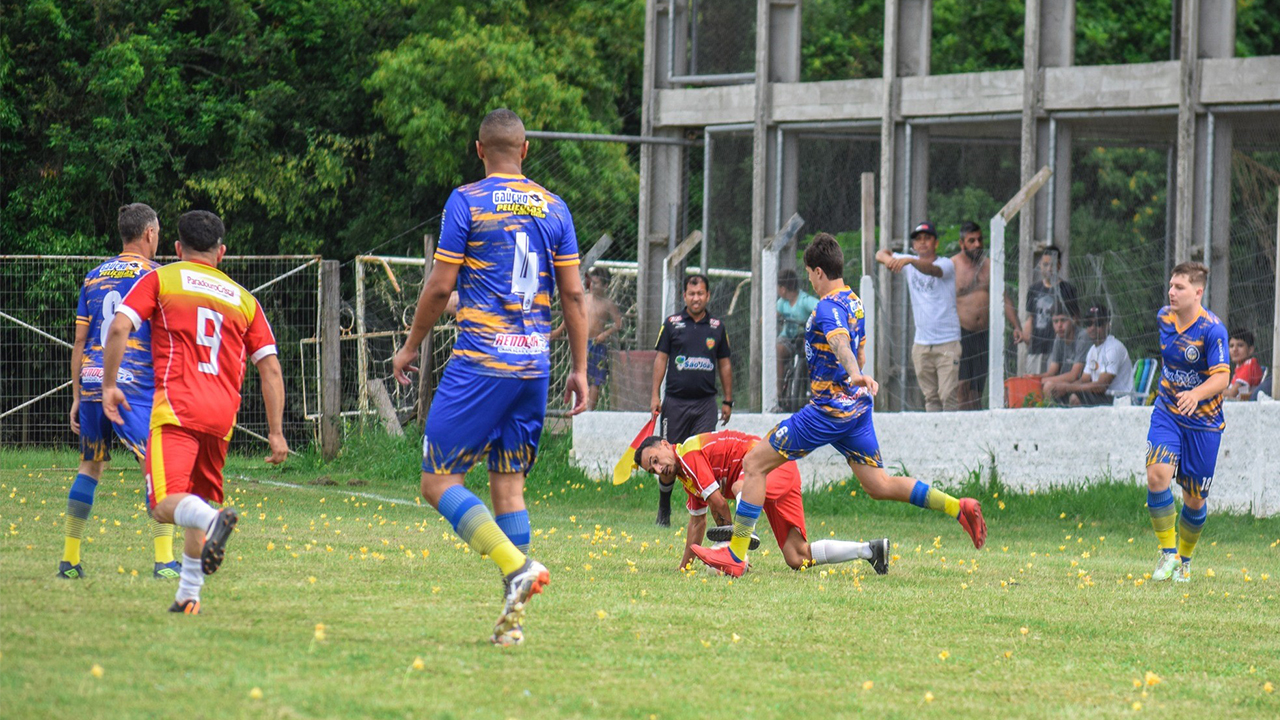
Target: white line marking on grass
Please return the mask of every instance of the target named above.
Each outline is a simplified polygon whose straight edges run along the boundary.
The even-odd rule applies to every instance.
[[[338,485],[333,491],[340,491],[340,494],[354,496],[386,503],[415,507],[423,507],[419,503],[367,493],[344,490]],[[253,478],[242,475],[234,475],[236,479],[255,483],[287,488],[319,491],[322,489],[317,487],[285,482]]]

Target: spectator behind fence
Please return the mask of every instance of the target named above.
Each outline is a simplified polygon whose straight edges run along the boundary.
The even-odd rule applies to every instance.
[[[786,369],[796,351],[796,341],[800,338],[808,320],[817,306],[819,300],[800,287],[797,273],[791,269],[784,269],[779,274],[778,279],[776,311],[779,316],[779,331],[776,341],[777,369],[777,387],[780,398],[784,392],[783,383]]]
[[[716,390],[716,374],[720,377],[724,395],[719,408],[719,420],[727,425],[733,405],[731,354],[725,327],[719,319],[710,316],[706,306],[710,296],[708,279],[705,275],[695,274],[687,277],[684,284],[685,310],[664,320],[655,348],[657,352],[654,363],[651,408],[662,415],[660,435],[672,444],[678,444],[695,435],[714,431],[717,417]],[[672,477],[669,484],[659,483],[660,497],[657,524],[664,527],[670,525],[670,497],[675,483]],[[661,394],[665,377],[665,396]]]
[[[1230,332],[1229,353],[1233,372],[1232,381],[1224,393],[1225,398],[1231,400],[1248,400],[1262,381],[1264,370],[1254,355],[1255,349],[1254,335],[1246,329],[1239,328]]]
[[[982,230],[975,222],[967,221],[960,228],[960,251],[951,257],[955,270],[956,301],[958,318],[961,328],[961,356],[958,378],[958,405],[961,410],[980,410],[983,391],[986,383],[988,366],[990,273],[991,262],[984,249]],[[1011,300],[1006,291],[1004,296],[1005,316],[1012,326],[1015,343],[1022,340],[1021,329]]]
[[[1078,295],[1075,286],[1059,277],[1062,269],[1061,250],[1051,244],[1041,252],[1038,262],[1040,281],[1032,284],[1028,291],[1025,310],[1028,314],[1022,331],[1023,341],[1029,343],[1026,372],[1030,374],[1041,374],[1045,372],[1055,336],[1052,321],[1053,308],[1061,302],[1072,315],[1079,315]]]
[[[609,338],[622,330],[622,316],[616,305],[607,295],[612,273],[602,266],[593,266],[588,272],[585,279],[588,328],[588,410],[594,410],[597,406],[603,385],[607,382],[610,371],[610,355]],[[563,323],[550,334],[552,340],[564,338],[565,330]]]
[[[911,303],[916,327],[912,357],[914,369],[929,412],[958,410],[957,389],[961,350],[961,329],[956,307],[955,267],[951,259],[937,256],[937,236],[933,223],[923,222],[915,227],[911,236],[916,255],[893,253],[886,249],[877,251],[876,260],[896,273],[906,270]]]
[[[1045,382],[1074,382],[1080,378],[1086,363],[1089,351],[1093,346],[1093,342],[1088,332],[1077,324],[1076,319],[1064,304],[1058,304],[1053,311],[1053,325],[1055,332],[1055,339],[1049,355],[1048,366],[1043,376]]]
[[[1064,400],[1072,407],[1109,404],[1114,397],[1127,395],[1133,391],[1133,367],[1126,348],[1120,341],[1110,334],[1109,312],[1104,305],[1099,304],[1090,307],[1084,315],[1083,324],[1093,344],[1087,354],[1082,378],[1073,382],[1045,382],[1044,395]]]

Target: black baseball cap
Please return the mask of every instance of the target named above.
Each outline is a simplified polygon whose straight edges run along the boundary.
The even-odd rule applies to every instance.
[[[1084,314],[1082,319],[1089,320],[1096,320],[1109,321],[1109,312],[1106,306],[1101,304],[1097,304],[1089,307]]]
[[[936,239],[937,237],[937,233],[934,224],[928,221],[923,221],[916,226],[912,232],[910,237],[914,240],[917,235],[924,234],[932,236]]]

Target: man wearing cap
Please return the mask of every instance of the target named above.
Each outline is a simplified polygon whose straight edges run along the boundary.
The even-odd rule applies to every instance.
[[[1056,381],[1052,379],[1045,382],[1043,388],[1045,394],[1055,398],[1065,398],[1072,407],[1111,404],[1113,397],[1127,394],[1133,391],[1133,367],[1126,348],[1117,338],[1110,334],[1109,313],[1105,305],[1095,304],[1086,311],[1082,323],[1093,344],[1087,354],[1082,376],[1079,380],[1067,382]]]
[[[925,221],[917,225],[911,235],[915,255],[893,253],[884,248],[877,252],[876,260],[896,273],[906,270],[913,315],[916,329],[912,354],[913,366],[929,412],[958,410],[957,391],[961,353],[961,330],[956,303],[955,267],[951,259],[937,256],[937,234],[933,223]]]

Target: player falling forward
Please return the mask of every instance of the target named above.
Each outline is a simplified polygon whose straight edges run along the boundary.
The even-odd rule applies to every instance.
[[[1198,262],[1184,262],[1173,268],[1168,291],[1169,304],[1157,315],[1163,368],[1157,398],[1154,404],[1147,441],[1148,505],[1160,552],[1151,580],[1189,582],[1191,557],[1207,518],[1207,501],[1225,421],[1223,414],[1223,393],[1229,383],[1228,332],[1218,317],[1201,306],[1209,269]],[[1175,476],[1182,489],[1183,507],[1175,525],[1175,506],[1170,484]]]
[[[805,349],[810,371],[812,397],[805,407],[772,429],[765,442],[752,447],[742,462],[745,474],[741,499],[737,505],[731,546],[716,548],[693,547],[692,552],[708,565],[736,577],[744,573],[751,535],[767,497],[766,475],[789,460],[799,458],[826,444],[842,453],[860,483],[872,498],[907,502],[956,517],[977,548],[984,546],[987,531],[978,501],[968,498],[959,500],[910,477],[890,477],[883,467],[872,421],[872,399],[879,386],[870,376],[860,372],[865,343],[863,310],[859,299],[843,281],[844,256],[833,235],[819,232],[804,252],[804,263],[810,281],[820,299],[805,328]]]
[[[117,382],[134,407],[122,415],[123,424],[113,425],[102,412],[103,351],[107,330],[119,304],[138,279],[158,266],[153,260],[159,243],[159,225],[155,210],[140,202],[119,208],[118,227],[123,244],[122,252],[87,273],[80,292],[71,362],[73,401],[70,413],[70,428],[80,436],[81,458],[78,472],[70,489],[65,520],[64,554],[56,576],[66,579],[80,579],[85,574],[81,564],[81,545],[85,526],[93,505],[97,485],[111,456],[109,449],[112,434],[143,463],[153,392],[149,323],[129,335]],[[154,578],[176,579],[180,568],[173,556],[173,525],[150,520],[155,553]]]
[[[246,290],[216,268],[225,253],[223,222],[207,211],[191,211],[179,217],[176,253],[180,261],[157,269],[137,282],[119,307],[109,330],[104,355],[103,410],[117,424],[131,405],[115,381],[129,332],[151,321],[156,386],[145,464],[149,506],[155,519],[185,527],[184,556],[175,601],[169,611],[198,614],[203,576],[215,573],[223,562],[226,543],[239,518],[234,508],[213,509],[208,503],[224,500],[222,470],[239,406],[246,358],[258,368],[269,427],[270,463],[283,463],[289,450],[282,432],[284,388],[274,335],[258,301]]]
[[[522,620],[528,601],[550,581],[547,568],[525,556],[530,542],[530,525],[523,494],[525,478],[534,463],[545,414],[550,370],[548,347],[552,294],[558,285],[573,362],[564,397],[574,397],[573,415],[585,409],[587,398],[586,359],[586,317],[575,230],[565,202],[522,175],[521,167],[528,150],[523,123],[512,111],[501,108],[486,115],[480,126],[476,152],[485,165],[485,179],[455,189],[446,204],[435,262],[418,301],[410,334],[392,361],[395,378],[405,385],[420,343],[435,324],[456,284],[458,338],[428,414],[424,430],[421,490],[424,498],[446,518],[471,549],[494,560],[504,575],[504,605],[490,641],[509,646],[523,641]],[[464,474],[486,455],[495,517],[463,484]]]
[[[689,513],[685,551],[679,567],[685,568],[694,558],[694,547],[700,547],[706,530],[706,516],[709,509],[720,525],[729,525],[732,517],[727,501],[742,490],[742,459],[760,441],[758,437],[730,430],[695,435],[676,447],[656,435],[644,440],[635,452],[635,463],[654,475],[678,479],[688,495],[686,507]],[[767,474],[763,509],[788,566],[795,570],[810,564],[834,564],[861,558],[868,561],[879,575],[888,572],[889,539],[883,538],[868,543],[825,539],[811,543],[807,541],[799,470],[794,461],[787,461]]]

